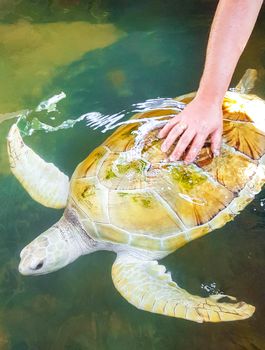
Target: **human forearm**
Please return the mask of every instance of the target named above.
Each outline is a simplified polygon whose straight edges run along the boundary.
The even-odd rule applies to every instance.
[[[209,39],[207,49],[205,65],[197,95],[197,98],[213,102],[221,103],[225,93],[229,85],[237,63],[244,49],[255,24],[258,14],[262,4],[263,0],[220,0],[216,12],[212,25]]]
[[[212,153],[218,155],[221,146],[222,134],[222,102],[231,80],[236,65],[252,31],[262,4],[263,0],[220,0],[217,9],[211,29],[208,43],[204,70],[196,97],[191,101],[185,109],[166,124],[159,134],[159,137],[165,138],[161,148],[165,152],[169,151],[170,147],[178,140],[176,145],[170,156],[171,161],[179,160],[184,152],[188,150],[185,160],[188,162],[193,162],[204,144],[206,139],[210,138]]]

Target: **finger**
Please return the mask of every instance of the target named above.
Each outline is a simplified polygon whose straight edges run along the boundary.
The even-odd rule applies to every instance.
[[[211,138],[211,149],[214,155],[214,156],[218,156],[220,152],[221,145],[222,139],[222,127],[219,127],[217,130],[212,133]]]
[[[185,156],[185,161],[189,163],[193,162],[199,153],[203,146],[206,140],[207,136],[207,134],[197,134],[194,139],[191,146],[189,151],[186,157]]]
[[[160,138],[163,138],[167,136],[170,131],[180,120],[180,119],[175,117],[171,120],[162,128],[158,134],[159,139]]]
[[[179,160],[179,159],[188,146],[192,141],[195,135],[195,131],[194,130],[189,128],[189,129],[186,130],[180,138],[175,148],[170,157],[171,162],[172,161],[176,161]]]
[[[167,152],[178,137],[185,131],[186,127],[185,125],[180,125],[180,123],[179,123],[173,127],[167,136],[161,147],[161,149],[163,152]]]

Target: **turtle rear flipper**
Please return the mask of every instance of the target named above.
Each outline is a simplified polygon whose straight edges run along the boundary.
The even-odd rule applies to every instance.
[[[174,317],[181,318],[198,322],[216,322],[240,320],[249,318],[255,311],[254,307],[243,302],[236,303],[218,302],[219,299],[227,296],[223,295],[214,295],[207,298],[192,295],[177,285],[171,278],[170,274],[165,272],[166,270],[163,265],[158,265],[157,261],[143,261],[123,255],[119,255],[112,268],[112,276],[115,287],[125,299],[138,308],[148,311]],[[228,296],[229,299],[235,300],[235,298]]]
[[[256,69],[247,69],[239,82],[236,87],[235,90],[240,93],[245,94],[249,93],[254,87],[257,79],[258,74]]]
[[[46,162],[24,143],[16,123],[10,129],[7,139],[7,146],[11,171],[34,200],[47,207],[54,208],[63,208],[66,206],[69,190],[69,178],[51,163]]]

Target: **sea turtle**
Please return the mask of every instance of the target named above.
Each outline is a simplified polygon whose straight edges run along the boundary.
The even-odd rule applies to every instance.
[[[52,164],[46,162],[24,144],[16,124],[11,127],[8,137],[8,148],[11,170],[33,199],[48,207],[55,208],[66,208],[61,219],[22,250],[19,271],[24,275],[38,275],[48,273],[62,268],[75,260],[80,256],[100,250],[111,250],[118,254],[112,268],[112,276],[115,287],[125,299],[138,308],[152,312],[199,322],[216,322],[246,319],[252,315],[256,308],[243,302],[235,302],[233,297],[228,297],[229,302],[222,302],[223,294],[209,296],[205,298],[192,295],[177,285],[163,266],[158,261],[190,241],[200,237],[232,220],[254,197],[260,191],[265,179],[265,102],[256,96],[244,94],[252,82],[252,75],[248,72],[238,86],[242,92],[228,91],[224,99],[223,106],[223,143],[220,155],[214,158],[207,141],[194,164],[187,165],[182,161],[170,162],[167,155],[160,151],[162,141],[157,136],[159,129],[176,111],[173,107],[168,109],[157,109],[139,113],[126,125],[119,127],[102,145],[97,148],[76,168],[71,180]],[[187,103],[194,97],[195,93],[179,97],[175,100]]]

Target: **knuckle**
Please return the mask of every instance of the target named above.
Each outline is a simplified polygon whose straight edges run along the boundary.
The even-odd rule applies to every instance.
[[[198,153],[199,147],[199,145],[194,145],[194,146],[190,148],[189,153],[189,154],[193,154],[192,155],[196,153]]]
[[[171,124],[176,124],[177,122],[176,118],[174,117],[175,118],[170,118],[168,122],[168,124],[173,125]]]
[[[174,128],[173,131],[172,129],[168,136],[169,139],[172,140],[173,143],[176,138],[177,138],[178,134],[177,129]]]
[[[167,136],[166,141],[168,143],[173,143],[175,139],[175,138],[174,134],[171,133]]]
[[[183,135],[183,136],[179,142],[182,147],[188,144],[192,139],[192,134],[185,134],[187,135]]]
[[[207,138],[207,137],[205,134],[202,138],[201,136],[196,143],[196,147],[197,147],[201,148],[204,144]]]

